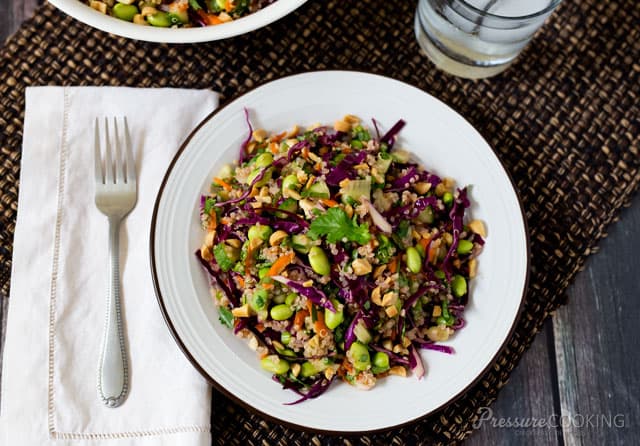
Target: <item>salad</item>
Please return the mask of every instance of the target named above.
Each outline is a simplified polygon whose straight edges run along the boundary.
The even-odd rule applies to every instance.
[[[249,132],[236,166],[225,166],[212,181],[210,194],[201,197],[200,214],[205,236],[196,256],[211,277],[213,299],[221,322],[247,341],[260,357],[260,364],[277,381],[301,396],[290,405],[321,395],[336,378],[362,389],[371,389],[377,380],[390,375],[423,377],[426,372],[418,350],[425,348],[453,354],[452,347],[440,344],[466,325],[462,314],[469,297],[469,282],[477,273],[477,258],[484,244],[485,228],[480,220],[465,222],[465,212],[470,205],[467,187],[456,188],[453,180],[433,174],[411,159],[410,153],[396,147],[397,136],[405,124],[402,119],[381,136],[376,120],[373,129],[366,128],[357,116],[347,115],[331,128],[319,125],[272,134],[252,129],[246,109]]]
[[[201,27],[226,23],[250,14],[274,2],[274,0],[157,0],[89,0],[85,2],[92,8],[119,19],[142,25],[149,25],[157,27]]]

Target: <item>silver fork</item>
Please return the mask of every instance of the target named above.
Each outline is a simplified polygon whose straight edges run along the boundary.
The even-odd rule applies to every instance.
[[[127,396],[129,384],[128,375],[127,355],[123,330],[120,297],[119,244],[119,235],[120,223],[133,208],[137,200],[137,188],[130,136],[126,118],[123,118],[124,133],[123,138],[119,135],[118,120],[113,117],[113,133],[110,132],[108,118],[104,119],[104,128],[101,132],[99,120],[95,119],[95,152],[94,156],[95,172],[95,202],[98,209],[109,219],[109,283],[107,291],[107,308],[102,347],[99,361],[98,380],[98,395],[107,407],[115,407],[120,406]],[[104,169],[101,157],[100,133],[104,134]],[[124,160],[121,148],[124,144]]]

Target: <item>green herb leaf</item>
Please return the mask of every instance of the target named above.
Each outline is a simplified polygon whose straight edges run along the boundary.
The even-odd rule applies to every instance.
[[[214,256],[217,263],[224,272],[228,272],[233,266],[233,261],[229,257],[226,252],[222,243],[216,245],[213,249]]]
[[[218,307],[219,315],[219,319],[221,323],[222,324],[230,328],[234,328],[233,327],[234,316],[228,308],[221,306],[222,307]]]
[[[326,235],[326,240],[330,243],[335,243],[345,238],[350,241],[363,245],[369,242],[371,235],[367,224],[360,225],[349,219],[345,211],[338,207],[334,207],[327,210],[324,214],[320,215],[311,223],[309,231],[307,235],[313,239],[316,239],[322,235]]]
[[[211,213],[212,208],[213,209],[216,202],[216,200],[212,197],[207,197],[205,201],[204,208],[204,213],[208,215],[212,214]]]

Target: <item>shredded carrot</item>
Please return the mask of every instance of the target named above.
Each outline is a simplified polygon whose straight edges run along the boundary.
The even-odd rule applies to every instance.
[[[300,310],[295,314],[293,326],[299,330],[304,324],[305,319],[309,314],[309,312],[305,310]]]
[[[227,217],[223,217],[220,222],[225,225],[226,225],[230,224],[231,220]]]
[[[256,330],[261,333],[264,332],[265,328],[263,324],[261,323],[257,323],[255,326]]]
[[[239,286],[242,288],[245,286],[245,282],[243,278],[241,276],[237,275],[236,278],[237,281]]]
[[[309,150],[306,146],[302,149],[301,153],[304,158],[308,160]]]
[[[197,12],[207,25],[217,25],[223,23],[223,22],[219,17],[214,14],[210,14],[205,12],[201,9],[197,11]]]
[[[273,287],[275,286],[271,283],[266,283],[262,284],[263,289],[267,290],[275,288]]]
[[[329,330],[324,321],[324,312],[322,311],[318,311],[317,314],[317,318],[315,323],[314,324],[314,331],[321,337],[326,337],[328,334]]]
[[[225,4],[225,8],[226,12],[231,12],[234,8],[233,1],[231,0],[227,0]]]
[[[273,264],[268,271],[267,276],[271,277],[279,274],[293,261],[295,257],[295,253],[291,252],[278,258]]]
[[[312,304],[311,300],[307,300],[306,304],[309,314],[312,314],[313,312],[312,310],[313,306],[313,302]]]
[[[286,131],[279,134],[271,137],[270,140],[275,143],[281,142],[287,134],[287,132]]]
[[[397,267],[397,258],[394,257],[389,263],[389,270],[392,274],[396,273]]]
[[[435,244],[431,244],[428,255],[428,261],[433,264],[437,256],[437,255],[439,248],[438,246],[435,246]]]
[[[317,162],[314,166],[314,168],[317,172],[318,171],[322,170],[322,164],[321,162]]]
[[[272,142],[269,147],[272,154],[276,154],[279,152],[279,148],[277,143],[273,142]]]
[[[338,202],[334,201],[336,200],[328,199],[322,199],[320,200],[325,206],[330,207],[334,207],[338,206]]]
[[[227,183],[223,180],[221,178],[215,177],[214,179],[213,177],[213,182],[218,185],[222,187],[227,191],[229,192],[232,190],[232,186]]]
[[[431,238],[422,238],[419,242],[420,246],[426,251],[431,241]]]

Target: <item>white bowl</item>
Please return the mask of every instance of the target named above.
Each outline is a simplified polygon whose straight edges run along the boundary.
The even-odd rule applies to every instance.
[[[214,384],[243,403],[276,420],[316,431],[349,432],[375,431],[408,423],[440,408],[462,394],[490,367],[514,327],[526,287],[529,259],[527,234],[521,206],[509,176],[490,147],[471,125],[446,105],[420,90],[388,78],[360,72],[312,72],[289,77],[263,85],[219,109],[201,123],[184,144],[168,170],[157,198],[151,232],[151,264],[156,292],[166,320],[177,342],[196,367]],[[290,128],[295,124],[331,123],[347,114],[354,114],[369,122],[375,117],[386,130],[402,117],[407,123],[396,144],[413,152],[427,168],[438,174],[455,178],[459,185],[471,184],[471,217],[483,220],[489,229],[486,245],[479,259],[478,275],[471,283],[469,304],[463,314],[468,324],[445,343],[455,348],[455,354],[449,355],[434,351],[421,351],[427,371],[424,379],[392,377],[382,379],[367,393],[338,381],[321,397],[291,406],[282,404],[297,399],[292,392],[283,390],[260,366],[255,352],[220,323],[209,293],[209,280],[194,256],[202,241],[198,207],[200,195],[206,193],[211,179],[224,164],[236,159],[247,131],[243,110],[246,106],[255,127],[277,132]]]
[[[103,14],[91,8],[81,0],[49,0],[49,2],[67,14],[82,22],[106,32],[133,39],[163,43],[188,43],[212,41],[228,38],[249,32],[265,26],[285,16],[306,2],[308,0],[278,0],[274,3],[254,13],[228,23],[214,26],[191,28],[164,28],[138,25]]]

